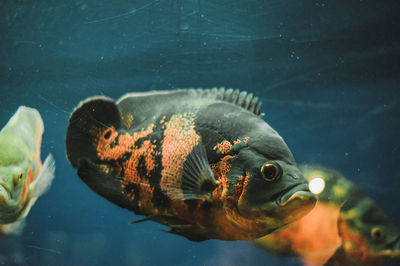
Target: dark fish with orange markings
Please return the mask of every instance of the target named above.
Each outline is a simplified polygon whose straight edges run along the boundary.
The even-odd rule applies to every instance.
[[[300,257],[307,265],[374,265],[386,263],[391,259],[400,259],[400,231],[377,205],[341,174],[334,170],[319,166],[306,165],[299,167],[310,182],[310,189],[317,194],[318,200],[314,209],[301,219],[287,228],[259,239],[254,242],[266,250],[279,254]]]
[[[209,89],[165,91],[127,94],[117,101],[104,97],[92,97],[81,103],[71,115],[66,136],[67,155],[70,162],[77,169],[79,177],[94,191],[116,204],[146,218],[132,223],[150,220],[169,226],[171,233],[181,235],[193,241],[199,241],[211,238],[229,240],[254,239],[275,231],[300,218],[312,209],[316,200],[314,195],[309,191],[307,181],[297,167],[292,154],[283,140],[262,118],[260,101],[251,94],[230,89]]]
[[[40,153],[42,134],[44,129],[42,119],[39,113],[36,109],[21,106],[0,132],[0,235],[11,233],[15,233],[21,230],[25,218],[36,201],[50,186],[54,177],[54,161],[51,155],[47,157],[43,165],[40,158]]]

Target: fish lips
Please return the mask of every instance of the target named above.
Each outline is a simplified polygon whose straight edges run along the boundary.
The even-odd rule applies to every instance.
[[[246,201],[238,201],[238,209],[241,216],[248,218],[255,218],[271,225],[275,228],[279,228],[300,218],[308,213],[314,207],[317,200],[316,196],[310,192],[306,183],[298,183],[290,186],[286,189],[272,196],[268,202],[258,206],[250,207]]]
[[[296,184],[289,187],[280,193],[275,199],[274,204],[275,204],[276,218],[281,221],[282,225],[286,225],[294,222],[300,219],[304,216],[308,214],[314,207],[317,201],[316,195],[311,192],[308,187],[308,184],[304,183]]]
[[[312,201],[316,202],[316,196],[309,189],[309,188],[308,184],[304,183],[298,183],[300,184],[295,184],[289,187],[280,193],[277,197],[275,201],[278,206],[283,207],[284,207],[291,204],[292,202],[300,200],[301,201]]]

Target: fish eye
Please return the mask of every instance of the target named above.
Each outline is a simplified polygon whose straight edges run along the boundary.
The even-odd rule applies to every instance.
[[[274,162],[266,162],[261,168],[261,173],[266,181],[275,181],[281,177],[282,173],[282,169],[278,163]]]
[[[382,241],[385,237],[385,235],[382,229],[378,227],[375,227],[371,229],[371,236],[374,241]]]
[[[14,186],[17,186],[19,182],[23,179],[24,174],[22,170],[19,175],[14,175],[12,179],[13,181]]]

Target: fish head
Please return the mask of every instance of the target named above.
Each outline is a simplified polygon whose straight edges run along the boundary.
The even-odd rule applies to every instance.
[[[380,264],[390,259],[396,258],[400,258],[400,232],[379,207],[357,187],[336,170],[317,165],[303,165],[299,167],[309,181],[310,190],[317,194],[319,202],[340,208],[340,212],[338,220],[338,230],[342,243],[343,254],[339,252],[336,259],[342,263],[351,264]]]
[[[371,199],[364,196],[364,199],[360,200],[357,205],[347,208],[346,203],[342,208],[338,223],[339,234],[343,242],[343,248],[349,257],[358,264],[380,264],[392,259],[400,259],[400,231],[389,219],[385,214]]]
[[[29,196],[28,187],[28,178],[29,164],[26,160],[22,160],[20,156],[15,156],[15,152],[10,151],[7,158],[0,155],[0,216],[0,223],[4,224],[13,222],[17,220],[20,214],[26,205],[27,200]]]
[[[308,182],[297,166],[292,154],[281,136],[264,122],[262,129],[258,129],[250,132],[246,146],[240,149],[236,157],[232,159],[230,175],[232,179],[236,179],[240,173],[245,173],[247,179],[243,186],[243,190],[238,201],[238,211],[240,215],[249,219],[255,219],[259,225],[266,227],[270,233],[275,231],[299,219],[309,212],[314,206],[316,202],[316,196],[308,189]]]

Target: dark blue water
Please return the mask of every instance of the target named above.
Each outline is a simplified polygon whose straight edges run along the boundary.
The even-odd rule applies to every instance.
[[[27,226],[21,236],[8,236],[0,240],[0,264],[14,265],[252,265],[301,265],[295,260],[272,256],[244,241],[230,242],[213,240],[197,243],[163,232],[167,227],[151,222],[129,225],[130,221],[141,218],[108,202],[91,191],[78,177],[66,159],[64,140],[69,114],[80,101],[92,95],[105,95],[116,99],[126,92],[177,88],[222,86],[244,89],[254,93],[262,100],[267,122],[281,134],[293,152],[298,163],[317,163],[340,170],[377,202],[396,223],[400,221],[398,192],[400,188],[399,164],[400,160],[400,21],[398,17],[400,6],[399,1],[355,1],[288,1],[234,1],[202,0],[110,1],[2,0],[0,6],[0,125],[4,125],[21,104],[36,108],[42,113],[45,126],[41,158],[51,152],[56,160],[56,178],[49,192],[38,200],[27,218]]]

